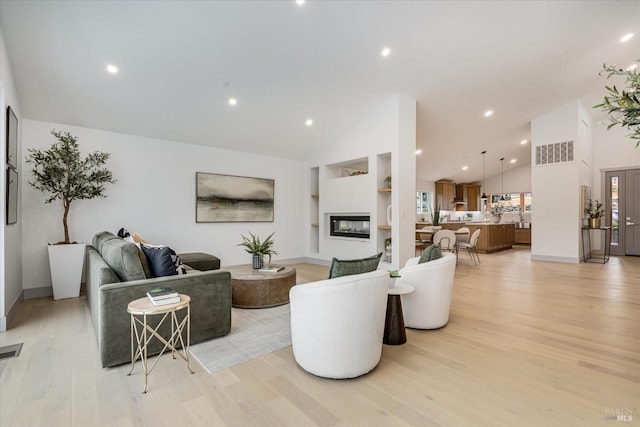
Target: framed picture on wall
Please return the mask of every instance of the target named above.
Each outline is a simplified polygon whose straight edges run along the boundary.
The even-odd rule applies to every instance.
[[[18,121],[17,117],[13,111],[8,105],[6,115],[6,151],[7,165],[15,170],[17,167],[17,152],[18,130]]]
[[[196,222],[274,222],[274,179],[246,177],[196,172]]]
[[[15,170],[11,168],[7,168],[6,185],[6,225],[15,224],[17,221],[18,190],[18,174]]]

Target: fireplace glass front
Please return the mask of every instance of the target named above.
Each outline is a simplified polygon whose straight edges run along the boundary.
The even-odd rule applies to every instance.
[[[336,216],[332,215],[330,218],[330,236],[366,239],[370,238],[370,216]]]

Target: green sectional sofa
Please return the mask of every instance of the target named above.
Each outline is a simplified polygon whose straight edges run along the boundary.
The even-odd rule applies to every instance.
[[[232,293],[230,273],[221,270],[203,271],[191,271],[187,274],[153,278],[148,278],[143,267],[144,258],[136,245],[126,241],[108,232],[101,232],[94,236],[91,246],[87,246],[86,261],[86,291],[97,339],[102,367],[110,367],[131,361],[130,315],[127,311],[128,302],[144,297],[149,289],[161,286],[167,286],[191,297],[191,344],[229,334],[231,327],[231,311]],[[149,344],[149,354],[157,354],[163,347],[157,340]],[[163,316],[149,316],[148,323],[154,328]],[[162,336],[169,336],[168,331],[161,328]],[[169,321],[161,326],[169,328]],[[184,316],[183,309],[178,315]]]

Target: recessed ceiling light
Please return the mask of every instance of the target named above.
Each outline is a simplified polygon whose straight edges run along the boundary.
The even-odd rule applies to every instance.
[[[466,171],[467,169],[468,171],[469,167],[465,165],[465,166],[462,167],[462,170]]]
[[[623,43],[631,39],[634,35],[634,33],[628,33],[619,40]]]
[[[491,110],[489,110],[484,113],[484,117],[491,117],[489,116],[493,115],[493,111]]]
[[[512,164],[517,162],[517,159],[513,158],[515,159],[511,159],[510,162],[511,164],[512,162]]]
[[[389,56],[391,51],[390,48],[386,47],[384,48],[383,48],[381,52],[381,56],[385,57]]]
[[[415,152],[416,155],[418,155],[422,153],[422,150],[421,149],[417,149]]]
[[[228,103],[230,104],[228,105],[233,105],[233,106],[237,105],[237,99],[235,98],[229,98]]]
[[[311,119],[307,119],[305,123],[308,126],[312,126],[313,124],[313,120]]]
[[[305,2],[305,0],[296,0],[296,4],[301,5],[303,5]]]
[[[119,70],[117,66],[109,64],[110,65],[107,65],[106,69],[109,73],[113,74],[117,74]]]
[[[524,145],[528,143],[528,140],[524,139],[526,140],[523,140],[519,143],[522,145]]]

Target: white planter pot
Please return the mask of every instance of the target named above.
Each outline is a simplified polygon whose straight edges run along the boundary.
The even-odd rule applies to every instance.
[[[77,297],[79,296],[83,268],[85,255],[85,244],[74,244],[49,245],[48,249],[54,300]]]

